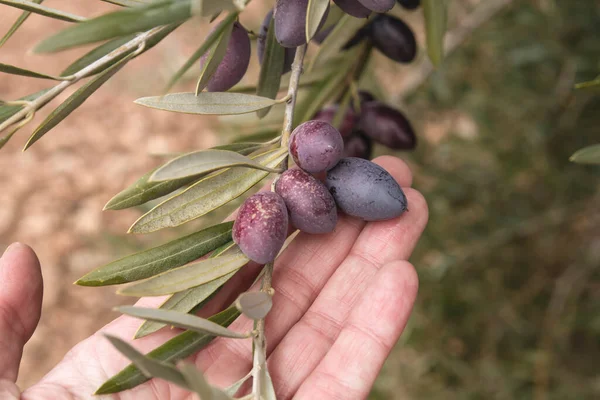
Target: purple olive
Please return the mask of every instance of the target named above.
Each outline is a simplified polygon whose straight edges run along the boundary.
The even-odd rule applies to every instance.
[[[280,177],[275,186],[275,190],[283,199],[289,212],[291,222],[295,227],[301,231],[312,234],[322,234],[331,232],[335,228],[337,221],[337,211],[334,199],[323,183],[319,181],[309,174],[298,168],[294,168],[286,171]]]
[[[248,258],[260,264],[265,264],[273,261],[281,249],[286,239],[288,226],[288,213],[283,199],[277,194],[273,192],[260,192],[248,198],[240,208],[233,226],[232,235],[234,241]]]
[[[383,54],[390,59],[400,63],[408,63],[415,59],[417,51],[417,46],[414,34],[410,27],[400,19],[387,15],[380,15],[373,21],[372,25],[371,38],[374,46]]]
[[[373,101],[364,104],[361,108],[361,113],[359,127],[369,137],[378,142],[392,149],[400,149],[407,150],[416,148],[416,138],[413,127],[403,113],[377,101]]]
[[[291,48],[300,46],[306,43],[306,19],[308,0],[278,0],[274,8],[275,30],[276,37],[278,41],[282,46]],[[328,8],[322,19],[319,27],[316,32],[321,28],[326,21],[329,9]]]
[[[339,131],[343,138],[348,137],[351,133],[354,128],[358,123],[358,117],[356,113],[349,107],[347,110],[341,125]],[[327,122],[331,124],[332,123],[339,108],[339,105],[332,105],[322,109],[315,115],[313,119]]]
[[[345,139],[343,157],[354,157],[366,159],[370,159],[372,152],[372,140],[363,133],[361,131],[353,133],[353,135]]]
[[[336,5],[343,11],[347,14],[357,18],[367,18],[371,14],[371,10],[362,5],[359,0],[333,0]]]
[[[395,0],[358,0],[362,5],[368,9],[378,13],[384,13],[392,9],[395,4]]]
[[[257,51],[259,62],[261,65],[264,56],[264,52],[266,47],[266,42],[268,31],[271,21],[273,13],[272,9],[265,17],[261,26],[257,42]],[[283,73],[291,71],[292,64],[295,56],[295,48],[285,48],[284,64]]]
[[[372,221],[385,220],[397,217],[407,210],[407,199],[401,188],[391,175],[385,169],[370,161],[358,158],[344,158],[332,169],[328,172],[325,184],[334,198],[338,208],[346,214],[360,218],[366,221]]]
[[[247,31],[239,23],[235,23],[233,27],[230,39],[223,59],[210,79],[207,86],[208,92],[220,92],[227,91],[241,80],[247,71],[250,62],[251,48],[250,40]],[[205,63],[208,55],[207,52],[201,59],[201,65]]]
[[[342,156],[343,148],[343,139],[339,131],[330,124],[326,122],[313,120],[304,123],[298,126],[292,133],[290,138],[289,151],[296,164],[302,169],[308,172],[315,173],[326,171],[334,167]]]

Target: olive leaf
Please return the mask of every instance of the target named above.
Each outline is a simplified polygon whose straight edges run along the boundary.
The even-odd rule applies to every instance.
[[[229,338],[240,339],[249,338],[248,334],[235,332],[209,320],[185,313],[181,313],[176,311],[148,308],[129,306],[120,306],[115,310],[127,315],[134,317],[163,323],[180,328],[210,335]]]
[[[274,18],[271,18],[270,24],[265,42],[265,49],[256,92],[257,96],[267,97],[265,98],[275,99],[279,90],[281,82],[281,76],[283,72],[285,57],[285,50],[278,42],[275,36]],[[261,119],[268,114],[271,107],[257,110],[257,114]]]
[[[224,389],[224,392],[231,396],[234,396],[239,390],[244,383],[251,377],[252,377],[252,371],[236,382],[232,384],[228,387]]]
[[[227,92],[204,92],[197,95],[194,93],[176,93],[159,96],[140,98],[134,102],[147,107],[168,111],[190,114],[213,115],[228,115],[250,113],[265,108],[270,107],[277,103],[276,101],[268,98],[246,94]]]
[[[198,310],[211,299],[214,294],[238,271],[235,271],[199,286],[176,293],[170,296],[159,308],[164,309],[192,313]],[[134,338],[141,338],[164,327],[165,324],[152,321],[145,321],[135,333]],[[224,245],[214,250],[210,257],[213,258],[221,254],[236,254],[242,251],[233,242],[229,242]]]
[[[444,54],[444,36],[446,31],[447,19],[447,0],[423,0],[422,5],[424,13],[425,19],[427,50],[430,59],[435,66],[439,66],[443,60]]]
[[[125,7],[134,7],[147,4],[154,0],[100,0],[102,1],[113,4]]]
[[[133,54],[130,55],[116,63],[88,82],[76,91],[53,111],[46,118],[33,133],[25,145],[24,150],[26,150],[36,142],[82,104],[98,89],[115,74],[132,58]]]
[[[154,296],[167,295],[201,285],[221,277],[239,269],[245,265],[249,260],[244,254],[236,254],[234,255],[224,255],[214,258],[210,258],[167,271],[143,281],[124,288],[118,291],[119,294],[129,296]]]
[[[233,167],[243,167],[252,168],[275,173],[280,171],[278,170],[264,166],[249,158],[234,151],[209,149],[194,152],[183,155],[172,160],[157,169],[150,177],[151,182],[163,181],[188,177],[213,172],[221,169]]]
[[[265,317],[271,309],[273,304],[271,295],[264,292],[247,292],[242,294],[236,299],[235,304],[237,309],[250,319],[257,320]]]
[[[579,150],[570,157],[570,161],[581,164],[600,164],[600,144],[589,146]]]
[[[143,6],[128,8],[102,15],[96,18],[90,19],[61,31],[56,34],[45,39],[35,47],[34,51],[40,53],[54,52],[86,44],[114,38],[148,30],[158,26],[184,22],[191,17],[191,9],[190,0],[158,0]]]
[[[4,72],[4,73],[23,76],[35,78],[55,80],[62,80],[58,77],[57,77],[37,72],[25,69],[11,65],[7,64],[0,63],[0,72]]]
[[[173,366],[147,357],[135,349],[135,348],[124,341],[112,335],[104,334],[104,335],[116,349],[133,362],[134,365],[148,378],[159,378],[175,384],[186,389],[191,390],[180,371]]]
[[[239,10],[235,4],[235,0],[192,0],[191,7],[192,5],[192,12],[196,15],[200,15],[208,17],[212,17],[214,14],[219,13],[223,11],[232,11]]]
[[[263,370],[263,375],[264,379],[263,380],[264,384],[263,391],[261,397],[262,399],[267,400],[277,400],[276,397],[274,386],[270,374],[266,365],[265,364],[265,368],[261,369]]]
[[[24,11],[15,22],[8,31],[0,40],[0,47],[2,47],[8,40],[20,27],[29,17],[32,13],[29,11]],[[41,4],[44,0],[33,0],[31,1],[37,4]]]
[[[146,356],[151,359],[158,361],[172,363],[185,358],[193,354],[203,348],[211,342],[214,336],[210,335],[197,333],[192,331],[186,331],[176,336],[150,352]],[[133,388],[145,382],[149,379],[135,365],[131,364],[105,382],[101,387],[96,390],[96,395],[116,393],[122,391]],[[230,325],[240,314],[234,306],[229,308],[207,319],[225,327]]]
[[[21,105],[0,105],[0,123],[4,122],[22,109],[24,107]],[[49,89],[45,89],[38,92],[23,97],[17,100],[24,101],[32,101],[36,99],[46,93]]]
[[[0,4],[3,4],[29,12],[42,15],[48,17],[69,22],[81,22],[86,20],[85,18],[78,16],[74,14],[51,8],[42,5],[37,2],[28,0],[0,0]]]
[[[185,380],[189,386],[191,391],[196,392],[201,400],[235,400],[225,392],[213,386],[209,385],[202,373],[191,363],[184,362],[179,368]]]
[[[210,47],[202,64],[200,74],[197,82],[195,94],[196,96],[208,85],[211,78],[214,74],[225,56],[234,25],[234,20],[229,21],[223,21],[221,24],[225,25],[225,27]]]
[[[305,28],[306,34],[306,41],[309,42],[317,32],[320,24],[323,18],[329,7],[329,0],[309,0],[307,7]]]
[[[180,193],[159,204],[138,219],[128,231],[134,233],[147,233],[170,227],[175,227],[200,217],[216,209],[238,197],[251,188],[268,175],[268,172],[253,169],[239,168],[234,168],[209,175]],[[279,148],[255,157],[255,161],[270,168],[276,167],[286,156],[287,150]]]
[[[579,90],[580,89],[600,89],[600,76],[599,76],[594,79],[590,81],[582,82],[576,84],[574,88]]]
[[[214,31],[210,33],[202,44],[192,55],[180,69],[170,79],[164,90],[165,93],[169,91],[190,68],[210,49],[221,36],[225,30],[232,26],[239,14],[240,13],[235,12],[228,14],[228,15],[215,29]]]
[[[203,256],[231,240],[232,222],[226,222],[202,230],[153,248],[114,261],[87,274],[74,283],[84,286],[102,286],[126,283],[148,278],[171,269],[182,266]]]

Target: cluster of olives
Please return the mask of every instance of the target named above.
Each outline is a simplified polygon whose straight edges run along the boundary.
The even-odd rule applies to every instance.
[[[248,198],[241,207],[233,227],[232,238],[247,257],[256,262],[263,264],[273,261],[282,247],[287,236],[289,224],[303,232],[311,234],[325,234],[333,231],[337,222],[337,208],[346,214],[368,221],[386,220],[400,216],[407,208],[407,200],[400,186],[386,170],[368,160],[352,157],[344,157],[344,143],[341,133],[328,122],[313,120],[299,125],[290,136],[289,153],[298,167],[284,171],[275,183],[273,192],[260,192]],[[324,182],[315,177],[326,172]]]
[[[283,73],[290,72],[296,47],[306,44],[306,17],[308,0],[277,0],[275,7],[266,16],[259,31],[257,50],[259,60],[262,64],[268,30],[274,16],[275,38],[285,49]],[[378,14],[344,46],[348,49],[364,40],[370,40],[375,48],[392,60],[403,63],[412,61],[416,55],[417,48],[414,32],[401,20],[385,14]],[[212,92],[227,91],[242,79],[248,68],[251,55],[251,46],[248,31],[237,21],[233,27],[225,55],[208,82],[207,90]],[[334,0],[337,6],[349,15],[360,18],[368,18],[372,12],[381,13],[389,11],[395,4],[396,0]],[[413,9],[419,6],[421,0],[397,0],[399,4],[408,9]],[[335,26],[331,26],[315,35],[314,41],[321,43]],[[201,59],[201,64],[206,63],[209,56],[207,52]],[[327,18],[328,10],[323,17],[319,29],[323,26]]]

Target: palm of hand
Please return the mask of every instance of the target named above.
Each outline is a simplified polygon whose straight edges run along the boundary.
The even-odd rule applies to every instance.
[[[341,217],[335,231],[327,235],[299,235],[276,262],[273,283],[275,291],[274,305],[266,321],[270,370],[279,399],[361,399],[366,397],[382,365],[405,326],[417,292],[418,280],[414,269],[407,261],[427,221],[427,206],[421,195],[409,187],[412,179],[408,166],[394,157],[381,157],[375,161],[388,170],[405,189],[411,210],[398,219],[367,224],[354,218]],[[0,361],[0,398],[19,399],[18,390],[14,384],[22,347],[33,331],[37,322],[41,300],[41,277],[35,254],[22,244],[2,258],[0,266],[0,282],[23,286],[0,292],[0,352],[9,354]],[[129,317],[120,317],[71,350],[57,366],[37,384],[26,390],[20,397],[25,400],[58,399],[88,399],[99,386],[128,363],[101,334],[106,333],[130,339],[141,322]],[[252,366],[251,341],[218,338],[192,358],[197,367],[203,370],[209,382],[219,386],[227,386],[248,373]],[[154,379],[134,389],[107,397],[112,399],[177,400],[192,398],[189,392],[160,380]],[[228,305],[252,273],[252,267],[229,282],[229,286],[215,297],[207,312],[215,311]],[[135,342],[137,349],[148,352],[176,334],[166,329]],[[229,327],[237,331],[249,331],[253,322],[240,318]],[[159,303],[156,298],[141,299],[139,305],[155,306]],[[21,284],[18,276],[30,276]]]

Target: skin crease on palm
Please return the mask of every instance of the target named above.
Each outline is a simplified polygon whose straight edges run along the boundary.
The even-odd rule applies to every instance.
[[[405,327],[417,294],[418,282],[417,274],[408,260],[426,224],[428,216],[427,205],[420,193],[410,188],[412,177],[407,165],[397,158],[386,156],[373,160],[391,173],[404,189],[408,199],[409,210],[397,219],[368,223],[342,215],[334,232],[324,235],[300,234],[276,261],[273,279],[274,305],[266,320],[268,344],[268,362],[278,399],[344,399],[353,400],[366,398],[385,360]],[[15,384],[23,346],[34,331],[39,319],[42,295],[41,267],[33,250],[23,244],[12,244],[0,260],[0,399],[46,400],[65,399],[181,400],[197,398],[188,392],[156,378],[127,392],[101,397],[91,395],[101,384],[129,363],[101,334],[106,332],[130,341],[142,321],[129,317],[118,318],[68,352],[63,360],[39,382],[21,393]],[[252,359],[250,340],[217,339],[191,359],[205,374],[209,382],[222,387],[234,382],[251,371]],[[259,266],[249,265],[231,280],[201,315],[209,315],[229,304],[257,273]],[[133,343],[140,351],[148,352],[176,334],[174,330],[164,329]],[[236,331],[249,331],[252,327],[251,320],[241,317],[229,327]],[[164,298],[142,298],[137,305],[148,307],[159,305]]]

